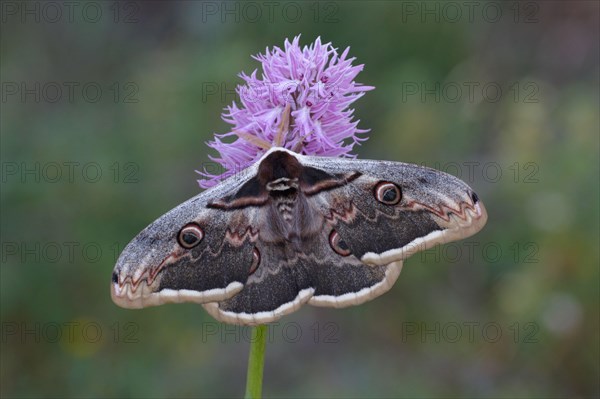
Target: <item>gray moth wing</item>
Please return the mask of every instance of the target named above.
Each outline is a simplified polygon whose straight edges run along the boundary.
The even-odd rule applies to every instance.
[[[247,271],[253,262],[252,244],[256,239],[255,231],[250,228],[254,213],[252,209],[235,212],[218,212],[206,206],[212,199],[225,197],[234,193],[256,173],[256,165],[240,172],[236,175],[186,201],[162,216],[139,233],[124,249],[118,259],[112,275],[111,296],[116,305],[126,308],[140,308],[168,303],[219,301],[231,297],[241,290],[248,277]],[[193,239],[194,229],[202,235],[200,242],[192,248],[182,247],[182,232],[187,225]]]
[[[113,274],[112,295],[114,302],[125,307],[146,307],[171,302],[201,302],[210,314],[224,322],[252,325],[273,321],[305,304],[339,307],[361,304],[389,290],[399,275],[403,260],[412,254],[438,244],[470,236],[482,228],[487,216],[482,203],[468,186],[457,178],[435,170],[406,163],[304,156],[280,148],[273,148],[251,167],[184,203],[160,218],[139,234],[125,249],[118,261]]]
[[[368,160],[337,159],[332,162],[331,158],[317,157],[306,157],[302,164],[312,167],[325,169],[334,174],[345,173],[352,170],[360,171],[361,177],[335,191],[325,192],[320,199],[321,209],[338,221],[338,232],[354,254],[366,263],[381,265],[406,259],[414,253],[428,249],[435,245],[466,238],[478,232],[487,222],[487,212],[476,194],[466,183],[452,175],[427,167],[399,162]]]

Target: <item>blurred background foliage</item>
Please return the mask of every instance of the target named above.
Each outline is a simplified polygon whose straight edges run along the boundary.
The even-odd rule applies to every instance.
[[[477,2],[473,9],[461,3],[425,2],[292,2],[250,3],[188,1],[116,2],[75,2],[72,15],[62,2],[56,2],[60,15],[41,2],[2,2],[1,48],[2,263],[1,270],[1,397],[239,397],[243,391],[249,331],[215,323],[197,304],[171,305],[135,311],[120,310],[110,300],[109,281],[116,256],[126,243],[154,219],[199,191],[196,172],[209,158],[205,140],[229,127],[219,118],[223,107],[232,102],[239,71],[251,72],[259,64],[250,57],[301,32],[303,45],[319,37],[341,49],[351,45],[351,54],[366,67],[356,80],[377,87],[356,104],[356,115],[371,132],[370,140],[356,150],[361,158],[400,160],[435,167],[460,176],[478,192],[489,212],[488,225],[477,236],[411,257],[391,292],[362,306],[340,310],[306,307],[275,324],[268,348],[264,392],[267,397],[586,397],[599,396],[599,149],[598,2]],[[101,87],[102,98],[91,102],[96,87]],[[68,97],[68,82],[75,82],[72,99]],[[58,99],[52,82],[63,88]]]

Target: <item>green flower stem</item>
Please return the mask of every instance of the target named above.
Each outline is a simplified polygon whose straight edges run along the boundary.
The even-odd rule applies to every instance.
[[[262,397],[262,390],[263,374],[265,353],[267,332],[267,325],[261,325],[253,327],[252,334],[253,339],[251,343],[248,363],[246,389],[245,394],[245,399],[258,399]]]

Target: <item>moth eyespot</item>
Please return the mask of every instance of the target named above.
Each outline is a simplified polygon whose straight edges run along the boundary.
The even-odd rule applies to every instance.
[[[199,244],[202,240],[204,236],[203,230],[195,223],[190,223],[183,227],[180,231],[178,235],[178,242],[183,248],[190,249],[194,247]]]
[[[332,249],[338,254],[342,256],[350,256],[351,252],[348,246],[335,230],[332,230],[329,237],[329,242]]]
[[[259,265],[261,260],[261,256],[260,253],[257,248],[254,248],[253,251],[253,258],[251,266],[249,271],[249,275],[252,275],[257,269]]]
[[[471,197],[471,198],[473,202],[473,204],[476,204],[479,200],[478,195],[474,192],[472,192]]]
[[[395,205],[399,203],[402,198],[402,193],[400,187],[393,183],[389,182],[379,182],[375,187],[374,192],[375,198],[380,202],[386,205]]]

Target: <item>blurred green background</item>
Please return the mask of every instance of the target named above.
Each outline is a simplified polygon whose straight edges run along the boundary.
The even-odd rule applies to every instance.
[[[1,243],[1,397],[239,397],[243,394],[249,330],[218,324],[196,304],[171,305],[134,311],[119,308],[110,300],[109,281],[116,257],[125,244],[154,219],[200,191],[195,180],[209,152],[204,142],[229,127],[220,118],[221,109],[233,101],[239,71],[250,72],[259,66],[250,56],[301,33],[303,45],[319,36],[342,50],[347,46],[365,68],[356,81],[377,87],[354,105],[362,127],[372,129],[370,138],[357,152],[361,158],[400,160],[435,167],[461,177],[476,190],[489,210],[489,223],[479,235],[411,257],[391,292],[362,306],[340,310],[306,307],[273,325],[267,352],[264,393],[268,397],[495,397],[595,397],[599,395],[599,44],[598,2],[269,2],[6,2],[2,2],[1,47]]]

